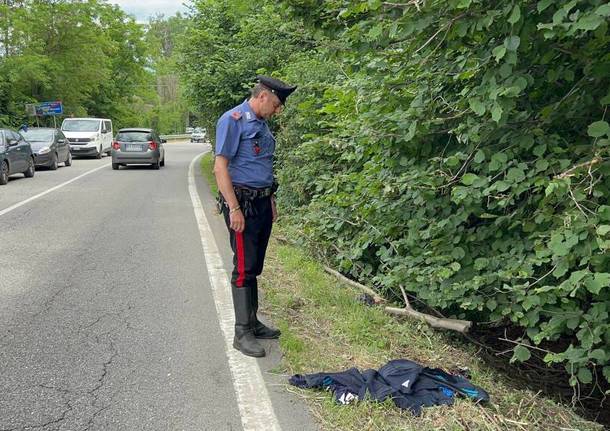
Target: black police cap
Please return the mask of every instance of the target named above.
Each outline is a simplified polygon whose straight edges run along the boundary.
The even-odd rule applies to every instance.
[[[292,86],[288,85],[280,80],[266,76],[260,75],[256,77],[260,83],[266,87],[274,94],[278,97],[282,104],[285,104],[286,99],[290,94],[296,90],[297,86]]]

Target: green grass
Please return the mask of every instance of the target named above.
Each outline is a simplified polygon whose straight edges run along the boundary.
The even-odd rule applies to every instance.
[[[211,151],[202,156],[200,162],[200,166],[202,174],[208,183],[213,196],[216,196],[218,193],[215,177],[213,173],[214,155]]]
[[[283,331],[279,341],[283,354],[283,360],[279,368],[274,371],[287,375],[325,371],[339,371],[355,366],[361,369],[377,368],[392,359],[404,358],[416,361],[428,366],[449,370],[459,367],[468,367],[471,371],[473,383],[487,389],[493,401],[486,407],[459,398],[453,406],[427,408],[419,418],[395,407],[391,401],[382,403],[360,402],[346,406],[336,404],[328,392],[298,389],[287,385],[286,389],[297,394],[306,400],[323,430],[381,430],[385,431],[408,430],[601,430],[600,425],[583,420],[570,409],[529,390],[515,388],[507,375],[495,371],[478,358],[474,347],[457,347],[448,341],[448,337],[420,322],[409,320],[400,320],[385,313],[379,308],[366,306],[356,301],[360,292],[326,274],[320,265],[299,248],[281,244],[272,238],[260,283],[262,292],[261,309]],[[212,171],[213,154],[205,154],[201,161],[201,171],[215,194],[216,186]]]
[[[360,292],[327,275],[320,266],[298,248],[271,240],[261,284],[264,294],[263,309],[283,331],[280,344],[284,355],[281,372],[287,374],[342,370],[355,366],[361,368],[377,368],[392,359],[403,358],[414,360],[428,366],[449,370],[459,367],[468,367],[472,374],[472,381],[490,392],[492,403],[484,407],[459,398],[454,405],[426,409],[420,418],[399,410],[390,402],[382,403],[362,402],[344,407],[334,403],[330,393],[290,388],[308,401],[315,416],[324,430],[558,430],[563,429],[600,430],[600,425],[583,420],[570,409],[528,390],[514,388],[508,377],[489,368],[477,357],[475,348],[459,348],[452,345],[443,334],[433,331],[423,323],[407,320],[400,320],[388,315],[378,308],[365,306],[355,300]]]

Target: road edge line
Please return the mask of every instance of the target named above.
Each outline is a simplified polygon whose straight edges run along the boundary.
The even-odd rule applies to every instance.
[[[220,253],[204,210],[196,187],[193,166],[207,150],[196,156],[189,165],[188,178],[188,187],[199,231],[209,278],[221,330],[224,336],[227,357],[233,380],[233,384],[237,399],[242,424],[244,431],[259,430],[280,431],[281,429],[273,408],[264,380],[256,359],[244,355],[233,348],[234,317],[232,300],[229,287],[230,283],[229,273],[224,267]]]

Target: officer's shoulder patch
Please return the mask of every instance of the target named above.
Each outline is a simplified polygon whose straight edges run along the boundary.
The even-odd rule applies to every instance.
[[[242,115],[243,114],[239,111],[234,111],[231,115],[231,116],[234,120],[238,120],[241,119]]]

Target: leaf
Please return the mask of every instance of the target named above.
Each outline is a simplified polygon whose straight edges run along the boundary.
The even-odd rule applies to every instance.
[[[601,205],[597,210],[597,212],[601,220],[608,221],[610,221],[610,206],[606,205]]]
[[[459,247],[455,247],[452,251],[451,255],[452,255],[453,258],[457,260],[461,259],[465,256],[465,252],[463,248]]]
[[[491,311],[494,311],[497,307],[497,301],[493,299],[489,299],[486,303],[487,308]]]
[[[507,190],[511,187],[511,184],[505,181],[500,181],[502,180],[495,182],[494,185],[495,190],[500,191],[498,192],[503,192]]]
[[[536,171],[539,172],[545,171],[547,170],[549,166],[549,162],[547,160],[541,159],[536,161]]]
[[[453,271],[456,272],[460,270],[461,269],[461,265],[457,262],[452,262],[450,266]]]
[[[594,13],[597,15],[601,16],[608,17],[610,16],[610,3],[607,3],[600,6],[596,9]]]
[[[497,122],[499,122],[499,121],[501,118],[503,111],[501,106],[495,103],[491,111],[492,117],[493,120]]]
[[[474,162],[478,164],[479,164],[485,160],[485,152],[482,150],[478,150],[473,159]]]
[[[507,37],[504,41],[504,45],[508,51],[516,51],[518,48],[520,44],[520,37],[518,36],[513,36],[515,35]]]
[[[512,363],[516,361],[523,362],[527,361],[531,358],[531,354],[529,350],[529,349],[524,346],[520,345],[518,345],[514,350],[513,356],[510,361]]]
[[[575,27],[580,30],[591,31],[595,30],[605,21],[601,16],[591,14],[583,17],[575,23]]]
[[[593,378],[592,374],[590,370],[586,368],[580,368],[577,375],[579,381],[584,384],[588,384],[592,383]]]
[[[540,305],[540,297],[534,294],[529,294],[522,303],[523,307],[526,311],[530,309],[534,306]]]
[[[547,9],[549,6],[553,4],[555,0],[540,0],[537,5],[537,9],[538,13],[540,13]]]
[[[467,173],[463,175],[461,180],[462,184],[467,185],[467,186],[472,185],[475,181],[479,179],[479,177],[475,174],[471,173]]]
[[[508,21],[510,24],[514,24],[518,22],[521,17],[521,13],[520,8],[518,5],[515,5],[510,16],[509,15]]]
[[[605,121],[601,120],[590,124],[587,131],[589,136],[596,138],[606,135],[610,132],[610,125]]]
[[[596,359],[599,364],[601,364],[605,362],[608,355],[606,353],[603,349],[595,349],[589,353],[589,358]]]
[[[485,112],[485,107],[481,100],[477,98],[473,98],[469,99],[469,105],[472,110],[479,116],[484,114]]]
[[[517,183],[522,181],[525,179],[525,175],[524,171],[520,168],[512,167],[514,168],[509,169],[508,174],[507,172],[506,179],[509,181],[513,183]]]
[[[476,270],[480,270],[488,266],[488,259],[486,258],[477,258],[474,262],[474,267]]]
[[[507,50],[505,45],[499,45],[492,50],[492,54],[495,58],[496,62],[499,62],[505,55]]]
[[[595,295],[599,294],[604,287],[610,287],[610,273],[595,273],[593,278],[589,278],[585,281],[585,285],[588,290]]]
[[[610,232],[610,225],[601,225],[597,227],[596,232],[598,235],[603,236]]]

